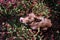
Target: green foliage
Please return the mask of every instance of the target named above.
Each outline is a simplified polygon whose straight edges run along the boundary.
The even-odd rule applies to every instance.
[[[3,18],[1,18],[3,20],[2,22],[9,24],[10,26],[7,26],[7,32],[8,32],[8,36],[9,38],[12,37],[13,35],[17,35],[15,36],[16,37],[16,40],[21,40],[18,37],[22,37],[23,36],[25,39],[30,39],[31,40],[32,38],[31,36],[32,34],[29,31],[30,28],[28,28],[26,26],[24,26],[25,25],[19,22],[19,18],[20,18],[21,12],[23,15],[24,16],[24,14],[28,14],[29,13],[29,11],[31,11],[32,10],[33,13],[40,14],[41,13],[44,14],[45,16],[49,14],[49,11],[48,11],[49,9],[45,5],[43,2],[40,2],[40,0],[39,0],[39,3],[36,2],[36,4],[35,5],[33,4],[33,1],[32,0],[28,1],[28,0],[16,1],[15,3],[7,2],[6,3],[0,4],[0,17],[3,17]],[[40,35],[37,35],[38,38],[40,38]],[[5,22],[4,20],[6,20]],[[3,19],[6,18],[6,19]],[[30,10],[30,9],[32,9]],[[31,35],[29,36],[29,35]],[[33,6],[34,5],[34,6]],[[5,25],[4,25],[5,26]],[[14,34],[15,33],[15,34]]]
[[[36,6],[33,7],[33,12],[37,14],[40,14],[41,13],[46,16],[47,15],[49,14],[49,8],[45,6],[47,4],[42,3],[38,3],[34,5]]]

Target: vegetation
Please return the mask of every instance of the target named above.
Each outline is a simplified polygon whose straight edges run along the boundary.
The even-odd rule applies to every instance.
[[[60,12],[58,11],[60,10],[59,7],[60,5],[58,1],[54,1],[54,2],[51,0],[52,1],[44,0],[0,0],[0,40],[60,40],[60,34],[59,27],[60,26],[59,23],[60,18],[59,20],[60,15],[59,17],[60,13],[59,15]],[[36,30],[31,29],[28,24],[27,26],[26,24],[21,22],[20,19],[21,17],[24,18],[31,13],[33,13],[37,16],[42,16],[48,19],[52,22],[52,26],[47,28],[48,29],[44,28],[40,28],[39,31],[35,29]],[[37,34],[36,36],[34,35]],[[38,31],[38,35],[37,33]],[[52,4],[52,5],[51,6],[51,4]],[[55,10],[55,8],[56,8],[56,9]],[[33,17],[32,16],[32,18],[33,18]],[[45,22],[44,21],[44,23],[45,23]]]

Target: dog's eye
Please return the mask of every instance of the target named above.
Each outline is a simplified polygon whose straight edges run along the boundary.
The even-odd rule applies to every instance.
[[[33,22],[29,22],[26,24],[31,24]]]
[[[31,19],[31,17],[28,18]]]
[[[34,17],[35,21],[34,19],[35,22],[40,22],[42,20],[35,18]]]

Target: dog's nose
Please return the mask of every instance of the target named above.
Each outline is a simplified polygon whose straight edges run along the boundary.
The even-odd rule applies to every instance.
[[[20,20],[20,22],[23,22],[23,20]]]
[[[19,20],[21,21],[19,22],[23,22],[24,17],[23,19],[22,16]]]

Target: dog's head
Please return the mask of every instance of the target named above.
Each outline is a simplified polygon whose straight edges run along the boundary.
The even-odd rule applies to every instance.
[[[37,29],[39,27],[47,28],[52,26],[51,20],[43,17],[44,16],[37,16],[33,13],[28,14],[26,17],[23,18],[23,17],[20,18],[20,22],[21,22],[28,25],[33,29]]]

